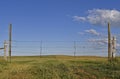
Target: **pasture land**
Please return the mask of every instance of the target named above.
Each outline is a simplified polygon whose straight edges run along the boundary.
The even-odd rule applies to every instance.
[[[105,57],[86,56],[73,57],[71,56],[41,56],[43,57],[35,56],[15,56],[17,57],[12,57],[12,62],[10,63],[5,61],[1,59],[0,62],[0,79],[120,79],[120,58],[118,58],[113,62],[109,63]]]

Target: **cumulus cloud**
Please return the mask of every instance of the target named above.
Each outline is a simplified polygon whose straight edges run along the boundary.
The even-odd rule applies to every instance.
[[[83,21],[88,22],[95,25],[99,25],[106,26],[108,22],[110,22],[112,26],[120,26],[120,11],[113,9],[114,10],[104,9],[95,9],[91,10],[88,10],[88,15],[84,17],[82,16],[73,16],[74,21],[79,21],[79,22]]]
[[[90,30],[85,30],[85,32],[98,36],[101,34],[96,31],[97,30],[92,29],[88,29]]]

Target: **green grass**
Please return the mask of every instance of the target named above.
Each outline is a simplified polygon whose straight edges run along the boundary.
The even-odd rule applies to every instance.
[[[0,79],[120,79],[120,58],[119,58],[113,62],[109,63],[105,57],[86,56],[76,57],[75,58],[71,56],[41,56],[43,57],[35,56],[23,56],[19,57],[15,56],[17,57],[12,57],[12,62],[10,63],[3,60],[0,60]]]

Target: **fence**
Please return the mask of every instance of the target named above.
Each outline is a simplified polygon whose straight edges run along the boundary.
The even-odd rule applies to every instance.
[[[98,40],[91,39],[87,41],[22,41],[12,40],[12,56],[36,56],[51,55],[62,55],[77,56],[102,56],[107,57],[108,55],[108,47],[107,40],[103,39],[105,40],[101,39],[103,40],[98,39]],[[116,50],[117,50],[116,54],[117,56],[120,55],[120,45],[118,44],[117,45]],[[5,55],[4,50],[1,50],[0,52],[0,56],[4,56]],[[8,55],[8,49],[6,49],[6,55]],[[118,42],[119,43],[119,40],[117,40],[117,44]]]
[[[35,56],[50,55],[63,55],[78,56],[86,56],[84,55],[91,56],[107,56],[108,52],[107,54],[107,42],[106,44],[102,41],[104,40],[89,40],[87,41],[12,41],[12,56]]]

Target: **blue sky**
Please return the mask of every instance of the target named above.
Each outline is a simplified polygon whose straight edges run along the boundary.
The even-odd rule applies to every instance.
[[[72,41],[76,40],[81,41],[88,40],[88,38],[92,38],[93,37],[97,38],[101,38],[101,37],[97,35],[103,35],[103,36],[107,34],[107,30],[106,26],[98,21],[97,23],[93,24],[94,23],[90,21],[92,20],[86,17],[92,14],[90,13],[89,12],[90,9],[92,12],[93,13],[98,11],[96,10],[100,10],[100,12],[105,12],[103,11],[109,10],[108,12],[112,10],[114,10],[118,12],[118,17],[120,17],[119,15],[120,7],[119,5],[120,1],[118,0],[115,1],[111,0],[66,0],[1,0],[0,3],[0,41],[3,42],[4,40],[8,40],[8,27],[11,22],[13,26],[13,40],[18,40],[22,41],[26,40],[33,41],[38,41],[42,40],[47,41]],[[117,36],[120,32],[119,31],[119,24],[115,25],[115,28],[114,26],[115,22],[113,21],[112,33],[117,34]],[[116,22],[120,22],[118,18],[114,18]]]

